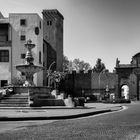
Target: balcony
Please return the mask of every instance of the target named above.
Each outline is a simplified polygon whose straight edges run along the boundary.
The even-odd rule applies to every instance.
[[[0,41],[0,47],[8,47],[12,46],[12,41]]]

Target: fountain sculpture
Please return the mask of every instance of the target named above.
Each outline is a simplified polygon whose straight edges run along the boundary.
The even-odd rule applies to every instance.
[[[26,78],[26,82],[25,80],[24,86],[30,87],[28,86],[34,86],[33,77],[34,74],[42,70],[44,68],[40,66],[38,66],[33,64],[34,59],[32,55],[32,51],[31,51],[35,46],[36,45],[31,43],[33,42],[30,40],[29,39],[25,45],[25,47],[27,50],[25,58],[25,64],[21,64],[16,66],[16,69],[21,72],[24,73],[24,74]]]

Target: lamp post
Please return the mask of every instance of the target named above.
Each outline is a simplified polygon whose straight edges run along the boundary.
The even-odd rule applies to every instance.
[[[102,70],[99,74],[98,81],[99,79],[99,94],[100,92],[101,80],[101,75],[103,72]]]
[[[101,96],[101,76],[104,72],[105,74],[105,70],[104,70],[100,72],[99,75],[98,79],[99,81],[99,92]]]
[[[50,79],[49,79],[51,67],[57,62],[53,61],[50,65],[48,69],[48,87],[50,87]]]

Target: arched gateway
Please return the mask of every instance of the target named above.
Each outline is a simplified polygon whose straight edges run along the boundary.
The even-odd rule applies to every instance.
[[[140,53],[135,54],[132,58],[132,60],[130,64],[120,64],[120,61],[117,59],[116,63],[116,67],[115,67],[117,75],[117,85],[116,90],[117,90],[116,92],[118,97],[121,98],[122,96],[122,87],[125,85],[127,85],[129,89],[129,94],[128,94],[130,99],[135,99],[139,100],[140,98]],[[125,98],[127,98],[126,92],[125,94]]]

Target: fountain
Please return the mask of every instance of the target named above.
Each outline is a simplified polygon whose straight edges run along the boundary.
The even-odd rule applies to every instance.
[[[24,84],[22,85],[24,86],[19,88],[20,90],[23,89],[22,92],[20,91],[22,94],[23,92],[25,96],[25,93],[28,97],[28,106],[29,106],[34,103],[33,102],[31,99],[32,97],[32,93],[34,93],[33,87],[36,88],[34,87],[39,88],[37,87],[36,87],[33,81],[33,75],[38,72],[44,69],[43,68],[43,67],[35,65],[34,64],[33,62],[34,60],[32,53],[32,50],[35,46],[36,45],[31,43],[33,42],[30,40],[29,39],[25,45],[25,47],[27,50],[25,58],[25,64],[20,64],[16,66],[16,69],[22,73],[24,73],[26,79]],[[17,92],[19,93],[19,91]]]
[[[19,93],[23,95],[27,95],[28,101],[28,105],[26,105],[31,107],[48,106],[61,106],[74,107],[74,102],[73,102],[71,97],[69,95],[67,99],[64,99],[64,97],[60,97],[61,95],[58,96],[58,95],[55,96],[51,94],[51,88],[47,87],[39,87],[35,86],[34,82],[33,81],[33,75],[38,72],[44,69],[43,68],[43,67],[35,65],[34,66],[34,62],[33,64],[34,59],[32,55],[32,50],[35,46],[36,45],[31,43],[33,42],[30,40],[29,39],[25,45],[25,47],[27,50],[25,58],[25,64],[20,64],[16,66],[16,69],[24,74],[26,78],[25,82],[22,87],[15,87],[14,89],[15,93]]]
[[[36,45],[31,43],[33,42],[30,40],[29,39],[25,45],[25,47],[27,50],[25,58],[25,64],[21,64],[16,66],[16,69],[21,72],[25,74],[26,79],[24,85],[25,86],[29,87],[30,86],[35,86],[33,80],[33,75],[38,72],[42,70],[43,68],[44,67],[38,66],[33,64],[34,59],[32,55],[32,51],[31,51],[35,46]]]

